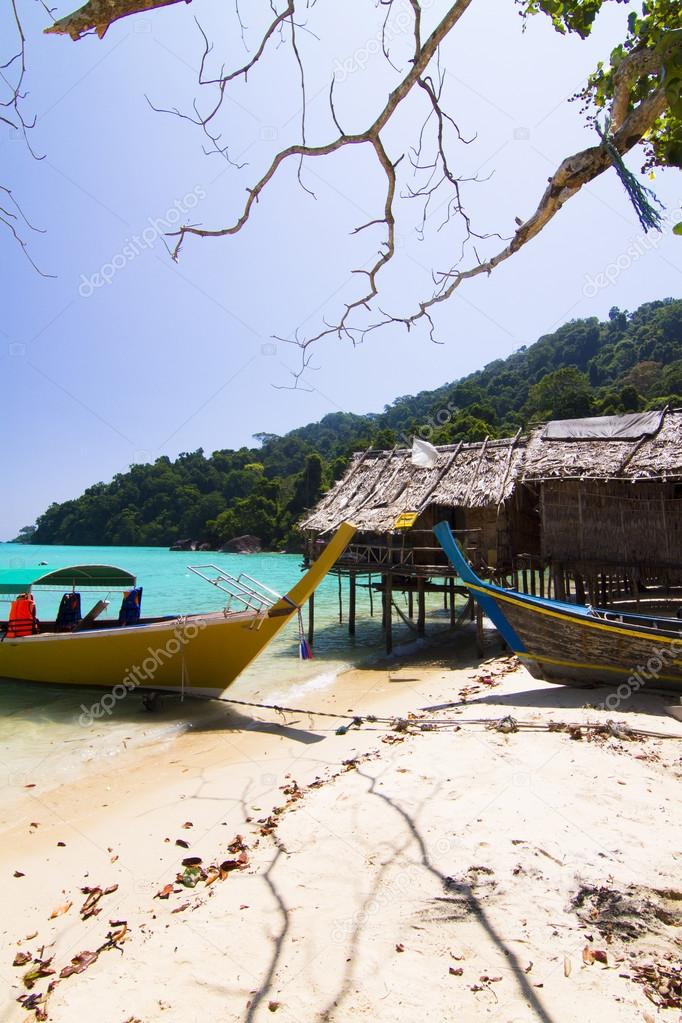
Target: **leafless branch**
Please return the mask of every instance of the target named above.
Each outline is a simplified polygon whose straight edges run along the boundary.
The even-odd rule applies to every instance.
[[[439,304],[448,300],[463,281],[491,271],[532,240],[580,189],[611,166],[614,151],[624,154],[634,147],[664,112],[667,104],[663,90],[656,87],[653,77],[662,71],[661,50],[640,48],[623,58],[614,77],[615,94],[609,110],[611,151],[605,143],[582,150],[560,163],[531,217],[520,224],[496,255],[480,258],[475,241],[503,236],[477,233],[465,208],[462,184],[481,179],[465,177],[457,171],[457,148],[471,143],[444,107],[439,49],[473,1],[448,2],[427,39],[423,38],[423,0],[406,0],[412,15],[412,57],[402,71],[391,59],[389,26],[396,0],[377,0],[386,11],[381,30],[381,49],[399,79],[368,126],[352,133],[343,129],[335,104],[335,78],[329,83],[329,109],[335,135],[317,144],[308,139],[305,64],[296,31],[308,28],[304,22],[296,21],[297,8],[311,8],[317,0],[268,0],[271,15],[249,60],[237,68],[208,74],[208,60],[214,49],[200,25],[204,45],[198,84],[217,90],[217,95],[205,113],[195,101],[192,114],[166,109],[200,127],[210,142],[210,151],[231,159],[215,125],[230,84],[239,78],[245,82],[271,46],[289,45],[301,85],[302,101],[299,139],[277,151],[258,179],[246,190],[246,197],[234,220],[223,226],[184,225],[168,236],[175,239],[172,256],[177,261],[186,237],[217,238],[238,234],[248,223],[261,196],[286,162],[296,160],[299,183],[305,160],[326,157],[352,146],[368,148],[387,182],[382,212],[354,229],[354,235],[380,226],[385,232],[379,249],[354,274],[367,280],[355,298],[344,305],[342,315],[311,337],[287,339],[301,347],[302,366],[296,381],[310,365],[310,346],[332,335],[356,344],[372,332],[390,324],[401,324],[409,330],[423,320],[432,339],[436,340],[432,313]],[[415,144],[407,150],[413,175],[401,197],[422,201],[421,236],[431,220],[436,194],[446,193],[444,219],[437,231],[454,221],[459,227],[459,252],[445,271],[434,274],[434,292],[407,315],[393,315],[380,309],[380,318],[367,326],[357,325],[374,306],[379,292],[379,278],[396,253],[395,205],[398,186],[398,168],[405,153],[391,151],[384,132],[407,97],[423,97],[427,109]],[[120,16],[173,3],[179,0],[90,0],[84,8],[53,26],[53,31],[67,31],[76,39],[89,28],[99,31]],[[646,98],[635,103],[636,84],[648,80]],[[245,42],[245,28],[238,1],[234,0],[239,31]],[[475,261],[465,265],[470,252]]]
[[[25,84],[27,72],[26,55],[26,39],[15,0],[10,2],[16,37],[16,50],[8,60],[0,66],[0,78],[7,92],[7,98],[0,101],[0,121],[22,139],[32,158],[41,161],[45,155],[39,155],[32,146],[30,134],[36,122],[35,114],[30,120],[24,113],[24,104],[27,94]],[[27,243],[19,229],[20,224],[37,233],[44,233],[31,224],[9,187],[0,184],[0,192],[5,196],[0,206],[0,222],[9,232],[35,270],[42,276],[50,276],[40,269],[30,254]]]

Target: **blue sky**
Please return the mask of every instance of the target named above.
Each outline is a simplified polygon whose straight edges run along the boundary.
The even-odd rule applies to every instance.
[[[32,144],[46,159],[36,162],[7,128],[0,129],[3,178],[43,234],[26,232],[34,259],[55,278],[39,277],[6,235],[0,234],[3,291],[0,324],[0,388],[5,425],[3,501],[0,505],[0,537],[9,538],[53,502],[65,499],[137,462],[190,450],[241,446],[259,431],[281,433],[333,411],[376,412],[394,398],[455,379],[578,316],[605,316],[613,305],[632,310],[645,301],[681,293],[682,241],[669,235],[646,240],[613,172],[584,189],[536,240],[491,276],[465,284],[437,314],[438,346],[422,331],[382,330],[357,347],[329,339],[319,346],[302,390],[281,389],[299,363],[295,347],[272,340],[318,330],[357,295],[360,282],[350,271],[373,259],[382,236],[378,227],[351,236],[354,227],[381,214],[384,182],[365,149],[304,165],[303,178],[315,199],[299,188],[293,164],[274,180],[241,235],[218,240],[187,239],[178,264],[171,260],[159,234],[180,215],[208,227],[225,226],[239,214],[247,185],[263,171],[277,149],[299,138],[301,107],[296,68],[286,45],[272,50],[246,83],[235,83],[221,114],[220,127],[240,170],[202,152],[202,134],[186,122],[152,111],[147,101],[188,110],[195,96],[210,102],[196,82],[202,47],[194,15],[214,42],[214,66],[243,64],[245,53],[229,4],[199,0],[114,24],[103,40],[44,36],[45,13],[27,0],[22,6],[28,44],[27,113],[37,115]],[[534,18],[524,34],[513,0],[477,0],[443,49],[446,107],[472,144],[452,148],[457,172],[481,179],[465,186],[464,198],[478,230],[510,235],[515,216],[528,217],[562,157],[595,141],[569,97],[621,36],[630,5],[608,5],[590,41],[559,37],[545,18]],[[311,141],[326,141],[333,131],[327,100],[330,76],[337,72],[336,109],[347,131],[365,124],[394,79],[377,48],[379,19],[373,0],[348,0],[342,5],[316,4],[298,41],[308,69],[308,128]],[[462,237],[457,224],[438,232],[442,209],[429,220],[426,240],[416,237],[417,204],[400,205],[398,259],[385,275],[381,306],[397,314],[413,311],[414,301],[429,290],[430,270],[447,266]],[[385,136],[390,155],[402,153],[422,119],[424,107],[410,103]],[[653,186],[671,211],[682,199],[679,172],[659,174]],[[247,41],[256,40],[270,5],[264,1],[248,13]],[[395,28],[391,54],[399,65],[405,59],[410,35]],[[591,282],[607,269],[614,282],[600,288]],[[446,4],[436,0],[427,9],[427,25]]]

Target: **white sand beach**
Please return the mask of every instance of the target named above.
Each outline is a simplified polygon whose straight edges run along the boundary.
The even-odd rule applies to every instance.
[[[363,725],[336,734],[350,719],[233,707],[204,707],[187,732],[153,748],[126,750],[86,778],[48,790],[22,778],[23,794],[1,821],[3,1021],[97,1019],[99,1023],[278,1019],[286,1023],[319,1020],[474,1020],[491,1017],[504,1023],[679,1020],[682,829],[678,808],[682,758],[682,725],[666,714],[664,697],[638,695],[616,715],[596,708],[608,690],[563,688],[538,682],[504,656],[477,665],[469,642],[447,649],[344,673],[329,689],[304,696],[302,707],[363,716]],[[669,737],[633,737],[621,727],[604,728],[610,718],[624,726]]]

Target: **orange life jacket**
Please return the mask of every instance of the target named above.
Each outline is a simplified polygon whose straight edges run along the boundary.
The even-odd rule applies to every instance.
[[[28,636],[38,632],[38,624],[34,599],[30,594],[21,594],[11,603],[7,633],[7,638],[14,638]]]

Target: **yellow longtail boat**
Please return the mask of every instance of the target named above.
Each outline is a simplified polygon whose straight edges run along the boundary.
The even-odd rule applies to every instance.
[[[99,600],[84,617],[69,615],[68,599],[77,590],[130,590],[126,596],[135,600],[135,577],[120,569],[100,565],[63,568],[52,571],[38,568],[0,571],[0,594],[17,594],[8,621],[0,622],[0,679],[109,688],[117,699],[134,689],[216,696],[226,689],[301,608],[340,557],[356,530],[352,525],[343,522],[321,554],[295,586],[283,597],[244,574],[234,578],[216,566],[201,565],[191,570],[227,594],[227,605],[223,611],[152,618],[140,617],[130,625],[122,609],[118,622],[97,617],[107,604]],[[61,600],[66,613],[52,622],[31,622],[32,591],[37,587],[70,588]]]

